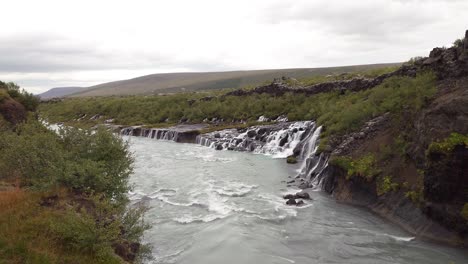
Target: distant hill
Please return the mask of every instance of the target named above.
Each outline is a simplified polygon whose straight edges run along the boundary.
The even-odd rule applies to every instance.
[[[53,88],[43,93],[37,95],[42,99],[49,99],[58,97],[62,97],[78,92],[86,88],[82,87],[56,87],[58,88]]]
[[[189,91],[211,90],[229,88],[240,88],[249,85],[258,85],[263,83],[284,76],[299,79],[309,78],[320,75],[337,74],[348,72],[356,72],[401,65],[401,63],[388,63],[386,64],[378,64],[323,68],[309,68],[287,69],[262,70],[244,71],[216,72],[203,72],[171,73],[153,74],[126,80],[117,81],[96,85],[70,95],[74,97],[91,96],[133,95],[145,95],[163,93],[171,93]]]

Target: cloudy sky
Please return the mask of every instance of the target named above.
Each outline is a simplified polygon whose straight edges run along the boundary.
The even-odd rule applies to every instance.
[[[0,80],[13,81],[32,92],[41,92],[53,87],[70,86],[88,86],[104,82],[135,77],[153,73],[187,71],[215,71],[284,68],[319,67],[405,61],[414,56],[427,54],[432,47],[450,45],[454,39],[462,37],[468,26],[468,0],[362,0],[358,1],[318,0],[166,0],[110,1],[16,0],[2,2],[2,13],[0,20]]]

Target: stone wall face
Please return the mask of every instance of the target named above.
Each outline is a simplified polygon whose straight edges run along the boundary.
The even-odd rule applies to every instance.
[[[465,54],[468,54],[468,30],[466,30],[464,42],[464,50]]]

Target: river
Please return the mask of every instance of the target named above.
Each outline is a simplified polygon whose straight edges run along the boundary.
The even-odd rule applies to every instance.
[[[152,244],[154,258],[150,263],[230,264],[253,263],[257,264],[272,263],[417,263],[451,264],[467,263],[468,253],[462,250],[418,240],[411,235],[365,209],[338,203],[330,196],[320,191],[310,191],[313,201],[307,201],[304,207],[285,206],[282,195],[299,191],[286,187],[287,176],[295,175],[299,165],[288,165],[284,160],[258,154],[230,151],[220,151],[194,144],[183,144],[140,137],[125,137],[130,143],[131,149],[135,156],[135,171],[131,178],[134,189],[129,196],[133,202],[145,200],[151,208],[145,218],[153,227],[145,233],[144,241]]]

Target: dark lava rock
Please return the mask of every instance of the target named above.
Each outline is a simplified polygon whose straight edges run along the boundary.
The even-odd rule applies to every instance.
[[[257,133],[259,134],[257,135],[262,135],[266,133],[267,131],[267,129],[265,128],[260,128]]]
[[[130,243],[127,241],[123,241],[125,242],[115,243],[112,245],[114,252],[124,260],[126,261],[133,262],[136,258],[141,246],[141,244],[136,242]]]
[[[293,194],[287,194],[283,196],[283,199],[289,199],[287,200],[292,199],[296,199],[296,196]]]
[[[216,150],[222,150],[223,148],[224,147],[220,144],[216,146]]]
[[[215,133],[214,136],[214,138],[221,138],[221,137],[220,133]]]
[[[287,205],[296,205],[297,204],[295,199],[291,199],[293,198],[290,199],[287,201],[286,202]]]
[[[296,204],[296,206],[302,206],[306,203],[302,200],[299,200]]]
[[[307,191],[302,191],[297,193],[296,192],[296,197],[302,199],[310,199],[310,197],[309,193],[305,192]]]
[[[289,135],[287,133],[285,137],[284,135],[284,137],[280,139],[279,146],[282,147],[287,143]]]
[[[254,130],[251,130],[247,132],[247,136],[251,138],[254,138],[257,134],[258,133]]]

